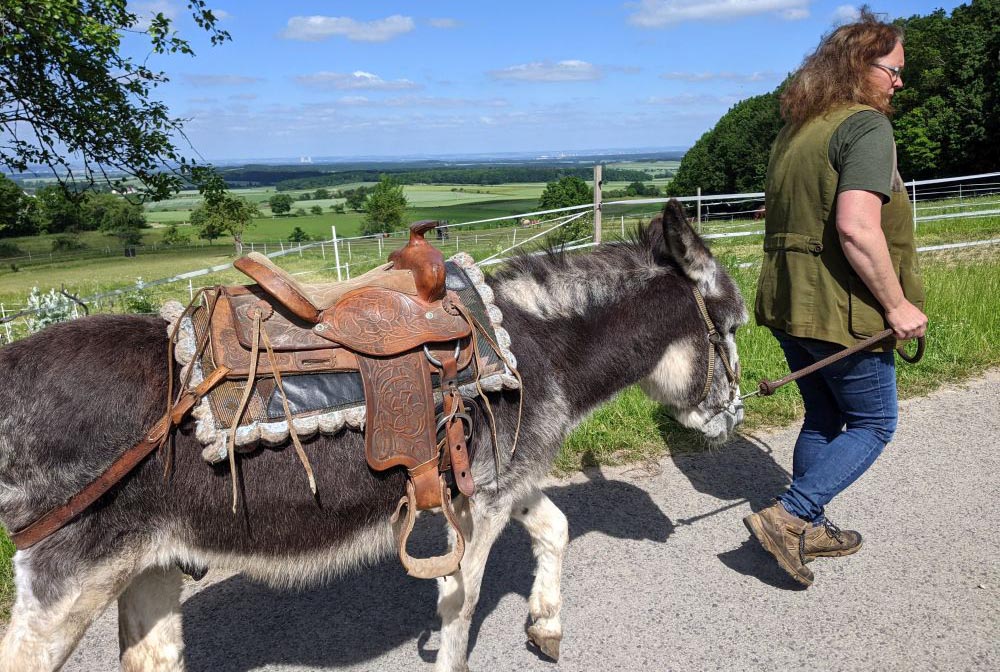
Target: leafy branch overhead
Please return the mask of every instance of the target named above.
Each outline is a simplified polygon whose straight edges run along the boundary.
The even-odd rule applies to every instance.
[[[10,172],[22,172],[41,167],[80,188],[100,182],[119,184],[130,178],[139,180],[153,199],[163,198],[178,188],[191,163],[175,145],[183,137],[182,120],[171,116],[164,104],[152,98],[154,88],[168,80],[165,74],[122,54],[122,42],[128,34],[144,35],[153,54],[194,54],[190,44],[173,30],[171,20],[161,12],[149,19],[129,10],[126,0],[4,0],[0,5],[0,164]],[[195,23],[209,34],[212,45],[230,40],[229,34],[217,27],[217,18],[202,0],[190,0],[186,3]]]

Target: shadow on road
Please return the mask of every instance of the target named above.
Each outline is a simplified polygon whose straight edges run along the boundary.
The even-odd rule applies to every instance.
[[[791,480],[789,473],[773,459],[771,446],[751,434],[737,436],[722,448],[699,452],[680,452],[671,454],[671,459],[680,472],[685,475],[696,490],[728,503],[718,508],[691,518],[676,521],[677,525],[691,524],[712,515],[727,515],[733,518],[733,540],[745,539],[738,548],[717,555],[722,563],[736,572],[757,578],[764,583],[780,589],[796,590],[805,588],[784,573],[771,556],[749,534],[738,516],[731,511],[748,503],[753,511],[769,506],[774,497],[785,491]],[[677,428],[663,429],[676,435]]]
[[[335,668],[370,661],[414,638],[418,641],[413,656],[432,662],[437,652],[428,646],[432,629],[440,628],[436,613],[437,584],[408,577],[395,559],[332,581],[324,587],[300,592],[275,590],[236,576],[214,584],[191,596],[182,605],[188,669],[240,672],[271,664],[306,665]],[[666,541],[675,527],[641,488],[622,481],[606,479],[599,470],[587,470],[588,481],[549,488],[545,492],[568,517],[571,541],[594,531],[616,539]],[[475,645],[483,622],[505,596],[513,592],[527,598],[533,579],[534,562],[527,533],[518,525],[510,525],[492,549],[470,635],[470,651]]]

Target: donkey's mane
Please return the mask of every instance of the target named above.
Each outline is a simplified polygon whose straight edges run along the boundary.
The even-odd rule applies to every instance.
[[[540,252],[523,250],[509,260],[494,277],[501,282],[524,276],[530,276],[539,282],[552,275],[576,274],[587,275],[598,273],[605,274],[609,272],[616,274],[656,269],[657,275],[662,271],[653,255],[653,227],[641,224],[628,230],[624,240],[601,245],[587,254],[573,254],[565,251],[560,247],[547,247]]]
[[[549,318],[583,313],[589,308],[610,303],[646,284],[653,278],[675,271],[675,265],[657,255],[655,251],[661,247],[655,239],[659,227],[640,226],[631,230],[625,240],[602,245],[586,254],[571,254],[559,249],[549,248],[540,254],[524,252],[511,259],[503,269],[493,277],[500,296],[539,316]]]

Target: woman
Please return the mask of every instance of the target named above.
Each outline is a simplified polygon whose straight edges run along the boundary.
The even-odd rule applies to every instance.
[[[758,324],[768,326],[780,343],[791,370],[798,370],[890,326],[899,341],[924,335],[927,323],[913,237],[912,211],[897,168],[890,116],[892,95],[903,86],[904,46],[901,28],[879,21],[864,7],[857,22],[833,30],[795,74],[780,99],[785,123],[772,148],[766,182],[765,254],[754,311]],[[825,506],[869,468],[894,434],[898,417],[892,338],[879,347],[853,355],[797,381],[805,407],[805,419],[794,449],[792,483],[772,506],[744,518],[745,525],[790,576],[808,587],[814,575],[805,564],[816,557],[850,555],[861,548],[861,534],[837,528],[825,516]]]

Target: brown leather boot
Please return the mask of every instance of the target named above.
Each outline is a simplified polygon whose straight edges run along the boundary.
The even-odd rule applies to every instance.
[[[803,560],[808,563],[818,557],[839,557],[853,554],[861,548],[862,542],[861,534],[852,530],[842,530],[827,519],[822,523],[812,525],[804,532]]]
[[[803,549],[805,532],[810,527],[809,523],[788,512],[780,502],[775,502],[772,506],[743,518],[745,526],[767,551],[773,555],[782,569],[798,582],[809,587],[815,581],[812,571],[804,565]]]

